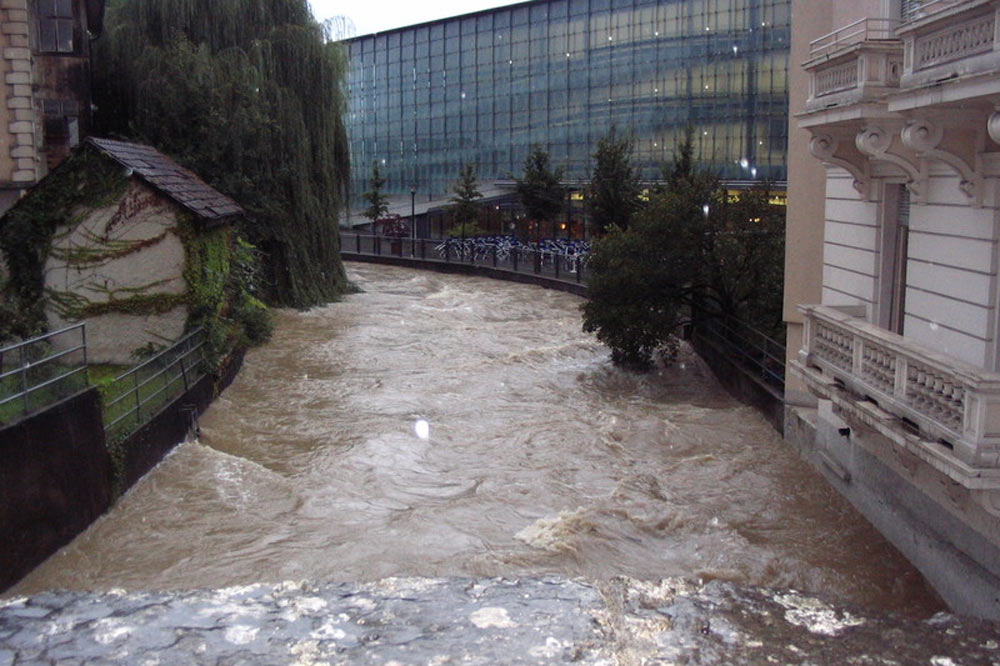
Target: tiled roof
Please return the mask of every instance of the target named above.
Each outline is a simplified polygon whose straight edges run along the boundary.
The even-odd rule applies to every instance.
[[[180,166],[150,146],[108,139],[88,137],[86,141],[108,156],[133,171],[133,175],[137,176],[162,193],[187,209],[206,222],[220,222],[224,218],[245,213],[243,209],[233,200],[208,185],[192,172]]]

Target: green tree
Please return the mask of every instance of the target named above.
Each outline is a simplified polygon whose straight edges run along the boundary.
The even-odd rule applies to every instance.
[[[548,152],[541,146],[535,143],[526,159],[522,177],[516,180],[516,190],[528,216],[536,223],[536,235],[542,224],[554,220],[563,209],[564,189],[561,183],[563,168],[551,168]]]
[[[629,136],[618,136],[613,126],[609,133],[599,140],[594,157],[595,165],[587,191],[587,206],[591,221],[597,234],[602,235],[613,225],[626,229],[630,224],[633,216],[643,203],[640,197],[642,190],[638,173],[632,164],[634,141]]]
[[[364,200],[368,202],[368,206],[364,212],[364,216],[372,221],[374,231],[376,221],[385,217],[388,211],[388,198],[382,193],[382,189],[387,181],[380,173],[377,161],[372,166],[371,175],[369,181],[369,190],[363,194]]]
[[[474,165],[466,163],[459,172],[459,178],[453,187],[452,205],[451,209],[454,224],[448,235],[461,237],[485,235],[483,230],[479,228],[477,223],[480,212],[480,207],[478,200],[483,197],[477,186],[477,177]]]
[[[656,350],[665,344],[681,325],[689,321],[693,309],[703,314],[733,315],[769,330],[770,322],[780,322],[783,261],[783,213],[770,205],[768,193],[764,187],[731,197],[716,177],[693,169],[651,196],[649,203],[636,214],[629,229],[614,227],[594,244],[588,286],[589,300],[582,305],[584,331],[592,332],[611,349],[614,364],[641,371],[651,366]]]
[[[150,143],[194,171],[216,188],[237,200],[250,214],[244,233],[262,254],[265,295],[272,302],[302,307],[336,298],[348,286],[339,257],[338,216],[346,207],[350,157],[344,123],[346,58],[341,45],[329,42],[323,28],[312,18],[307,0],[118,0],[108,4],[105,35],[95,43],[94,82],[97,132]]]

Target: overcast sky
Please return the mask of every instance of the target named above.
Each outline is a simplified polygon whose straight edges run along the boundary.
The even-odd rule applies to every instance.
[[[472,12],[484,9],[513,4],[519,0],[438,0],[429,2],[421,0],[310,0],[315,18],[320,21],[337,16],[346,16],[352,20],[356,29],[355,36],[363,35],[418,23]]]

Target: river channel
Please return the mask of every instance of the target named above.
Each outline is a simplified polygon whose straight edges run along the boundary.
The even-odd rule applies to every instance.
[[[699,359],[683,347],[675,366],[640,377],[612,368],[606,348],[581,330],[578,297],[537,287],[389,267],[351,264],[348,272],[362,292],[308,312],[280,311],[272,343],[250,352],[237,380],[202,417],[199,441],[182,444],[99,521],[7,593],[23,594],[56,588],[105,590],[213,587],[286,580],[369,581],[391,576],[515,576],[548,573],[602,579],[621,574],[643,579],[681,576],[802,590],[886,610],[926,617],[943,606],[916,571],[866,521],[820,479],[756,413],[727,395]]]

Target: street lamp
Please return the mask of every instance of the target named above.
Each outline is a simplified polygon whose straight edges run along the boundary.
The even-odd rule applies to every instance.
[[[411,203],[411,216],[410,220],[411,224],[411,233],[414,240],[416,239],[415,212],[415,196],[416,190],[414,185],[410,185]]]

